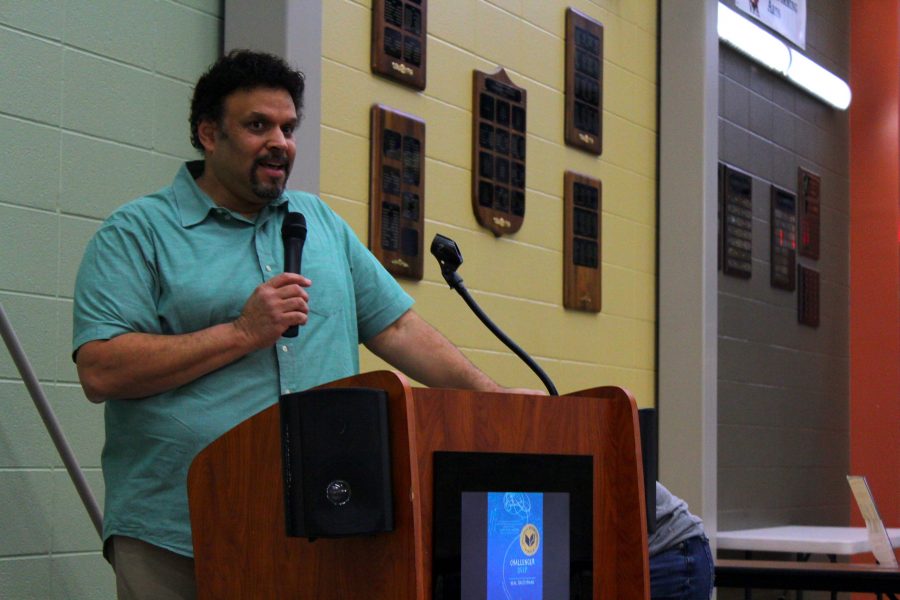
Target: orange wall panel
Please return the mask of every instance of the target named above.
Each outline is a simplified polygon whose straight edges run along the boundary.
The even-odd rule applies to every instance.
[[[898,225],[900,221],[900,48],[900,2],[879,0],[853,0],[851,17],[851,85],[853,96],[850,113],[851,162],[850,167],[851,221],[850,294],[850,364],[851,386],[850,421],[851,473],[866,475],[886,525],[900,527],[900,363],[900,255],[898,251]],[[854,523],[861,524],[861,518],[855,508],[852,512]]]

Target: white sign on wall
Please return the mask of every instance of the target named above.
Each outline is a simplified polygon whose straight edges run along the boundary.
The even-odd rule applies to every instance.
[[[806,18],[806,0],[735,0],[736,7],[776,31],[801,48],[805,50]]]

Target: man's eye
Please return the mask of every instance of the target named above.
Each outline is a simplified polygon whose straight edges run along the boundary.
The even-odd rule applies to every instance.
[[[260,131],[264,129],[265,125],[262,121],[253,121],[249,123],[248,124],[248,128],[254,131]]]
[[[288,137],[292,136],[294,132],[296,127],[293,125],[287,125],[281,128],[284,135]]]

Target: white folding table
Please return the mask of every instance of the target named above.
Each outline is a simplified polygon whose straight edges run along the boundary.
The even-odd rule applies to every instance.
[[[832,558],[839,555],[846,556],[868,552],[871,550],[866,527],[801,526],[793,525],[764,528],[717,532],[716,539],[718,549],[727,550],[794,553],[799,555],[822,554]],[[888,528],[888,534],[894,547],[900,546],[900,528]]]
[[[799,526],[792,525],[774,527],[728,531],[719,531],[716,536],[717,548],[723,550],[744,551],[746,559],[752,558],[752,552],[775,552],[796,554],[799,561],[807,561],[811,555],[817,554],[826,555],[831,562],[835,562],[838,556],[848,556],[870,552],[871,548],[866,527]],[[887,532],[892,544],[895,548],[900,547],[900,528],[888,528]]]

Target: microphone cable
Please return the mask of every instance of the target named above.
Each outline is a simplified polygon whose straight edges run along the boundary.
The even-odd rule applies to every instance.
[[[442,275],[449,286],[457,292],[484,325],[499,339],[522,360],[523,360],[540,379],[552,396],[558,396],[557,389],[547,374],[529,355],[510,338],[487,316],[467,290],[456,270],[462,262],[462,256],[456,244],[452,239],[436,234],[431,246],[431,252],[439,262]]]

